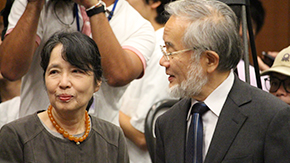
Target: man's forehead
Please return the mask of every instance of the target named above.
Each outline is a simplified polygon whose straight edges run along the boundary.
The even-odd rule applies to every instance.
[[[189,21],[182,17],[172,16],[171,16],[165,25],[164,30],[164,32],[168,32],[177,30],[184,31],[188,26],[190,21]]]
[[[175,16],[171,16],[170,18],[165,25],[164,29],[164,33],[163,38],[165,42],[167,45],[171,44],[171,46],[173,42],[177,42],[180,41],[184,34],[187,26],[188,26],[188,24],[184,19],[180,19],[180,18]],[[179,40],[176,40],[177,39]]]
[[[187,26],[189,24],[189,20],[184,17],[173,15],[168,19],[168,20],[165,25],[166,27],[166,24],[169,24],[177,26]]]

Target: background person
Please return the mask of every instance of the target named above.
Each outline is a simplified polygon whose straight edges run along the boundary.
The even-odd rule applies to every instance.
[[[249,10],[251,17],[252,28],[253,32],[254,38],[258,35],[264,25],[265,15],[265,11],[262,2],[259,0],[250,0]],[[243,38],[242,25],[242,9],[241,5],[229,5],[236,15],[239,23],[239,34],[241,38]],[[245,63],[243,57],[238,64],[237,69],[238,75],[241,80],[246,81],[245,72]],[[255,71],[254,67],[250,64],[249,67],[250,84],[257,87],[257,84]],[[264,78],[262,76],[261,81],[262,89],[266,91],[268,90],[263,86],[265,86],[264,82]],[[249,58],[251,64],[252,59],[251,52],[251,51],[249,53]],[[247,33],[248,39],[249,42],[249,36]],[[258,59],[260,59],[259,56]]]
[[[285,154],[290,148],[289,138],[290,134],[290,107],[280,100],[267,93],[244,82],[234,75],[233,70],[240,60],[242,53],[241,40],[238,34],[236,17],[232,10],[225,4],[219,1],[197,0],[182,0],[169,3],[167,10],[171,15],[164,28],[164,40],[166,47],[160,63],[166,70],[168,76],[170,90],[173,95],[183,98],[169,110],[159,117],[156,122],[156,163],[169,163],[192,162],[217,163],[224,162],[290,162],[290,156]],[[198,143],[195,147],[194,141]]]
[[[164,12],[164,6],[171,1],[169,0],[127,0],[141,15],[151,23],[154,28],[156,37],[156,43],[154,51],[148,63],[144,76],[140,79],[132,81],[126,90],[122,98],[122,106],[121,104],[119,119],[121,129],[122,128],[127,139],[128,150],[130,158],[130,163],[147,163],[151,162],[150,156],[147,150],[147,146],[144,133],[145,119],[148,112],[152,105],[157,102],[164,99],[169,99],[173,98],[169,96],[168,87],[168,80],[163,68],[159,65],[159,61],[163,54],[160,49],[160,45],[163,45],[163,35],[164,25],[168,19],[168,15]]]
[[[0,162],[73,162],[99,162],[122,163],[128,163],[129,161],[125,140],[124,136],[120,128],[106,121],[88,115],[86,108],[90,99],[92,98],[94,92],[100,89],[102,72],[100,55],[97,46],[94,41],[87,36],[75,31],[74,33],[58,33],[52,36],[44,46],[42,56],[41,65],[44,71],[44,78],[50,103],[47,111],[43,111],[32,114],[12,122],[4,126],[0,131]]]
[[[14,81],[10,81],[4,78],[0,72],[0,75],[0,123],[0,128],[5,124],[18,118],[19,114],[20,99],[21,79],[19,80]],[[1,18],[0,21],[0,31],[4,31],[4,26],[5,22],[4,24]],[[4,8],[5,3],[1,3],[0,8],[0,9]],[[0,46],[2,42],[2,36],[0,36]]]
[[[266,70],[261,73],[262,76],[265,76],[269,75],[269,76],[266,80],[266,87],[268,88],[269,92],[283,101],[289,105],[290,105],[290,46],[287,47],[280,52],[279,52],[273,64],[270,68]]]
[[[20,97],[21,84],[21,80],[14,81],[10,81],[6,79],[0,74],[0,128],[5,124],[14,120],[18,118],[19,117]]]
[[[1,32],[1,42],[4,39],[6,31],[7,31],[8,23],[8,18],[11,8],[13,4],[14,0],[3,0],[0,5],[4,5],[0,7],[0,14],[2,17],[3,22],[2,22],[4,26],[3,25],[3,29],[0,30]]]
[[[250,0],[249,13],[250,11],[252,25],[254,37],[256,37],[261,30],[264,25],[265,18],[266,14],[262,1],[258,0]],[[236,15],[240,24],[240,25],[239,33],[242,38],[242,26],[241,24],[242,20],[241,9],[241,5],[230,5],[231,9],[232,8]],[[258,62],[259,68],[262,72],[270,67],[265,63],[264,62],[265,57],[262,55],[256,57]],[[243,81],[245,81],[244,72],[244,66],[243,68],[244,62],[242,61],[238,64],[239,76]],[[250,65],[251,85],[252,85],[256,86],[254,67]],[[278,52],[270,51],[266,52],[266,53],[275,58],[277,56]],[[250,61],[252,61],[252,57],[250,55],[249,57]],[[261,82],[265,81],[262,77]],[[264,91],[265,90],[267,88],[263,87]],[[262,83],[262,86],[264,86],[264,83]]]

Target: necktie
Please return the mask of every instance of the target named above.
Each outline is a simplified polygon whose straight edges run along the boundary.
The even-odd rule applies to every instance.
[[[186,152],[185,157],[186,163],[202,163],[202,156],[203,136],[203,131],[202,116],[205,112],[209,110],[207,106],[202,102],[201,102],[194,104],[192,109],[191,112],[192,115],[189,129],[188,134],[186,148]]]

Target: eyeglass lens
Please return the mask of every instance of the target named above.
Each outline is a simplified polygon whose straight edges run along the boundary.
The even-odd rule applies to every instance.
[[[166,51],[166,47],[163,45],[164,46],[160,45],[161,50],[167,61],[169,60],[169,57]]]
[[[285,89],[286,92],[290,93],[290,79],[281,80],[277,78],[271,78],[270,80],[270,84],[267,84],[271,86],[270,87],[269,92],[276,92],[280,87],[282,83],[284,89]]]

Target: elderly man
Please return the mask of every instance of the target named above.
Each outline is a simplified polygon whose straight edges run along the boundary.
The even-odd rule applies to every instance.
[[[274,63],[271,68],[262,72],[261,75],[269,75],[269,78],[264,79],[267,80],[265,81],[266,87],[269,91],[269,92],[283,101],[290,105],[290,46],[287,47],[280,52],[279,52],[276,58],[275,59]]]
[[[268,93],[240,81],[231,69],[235,68],[241,57],[241,44],[237,29],[238,24],[234,13],[227,5],[219,1],[199,0],[180,0],[170,4],[166,10],[172,15],[165,26],[163,39],[165,43],[164,55],[159,63],[166,68],[166,73],[169,77],[169,86],[172,94],[183,99],[157,119],[155,128],[157,141],[156,156],[156,163],[171,162],[169,163],[194,162],[216,163],[225,162],[290,162],[290,156],[287,154],[290,148],[289,138],[290,134],[290,107]]]

